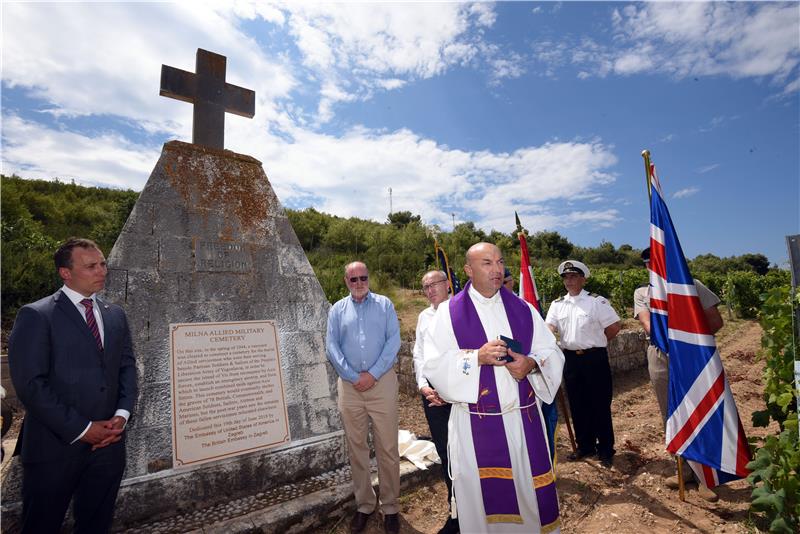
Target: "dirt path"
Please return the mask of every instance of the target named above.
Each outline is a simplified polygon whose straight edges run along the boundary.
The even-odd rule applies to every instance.
[[[573,462],[563,460],[556,465],[558,492],[561,505],[563,533],[677,533],[684,532],[725,533],[753,532],[748,520],[750,488],[745,481],[736,481],[718,489],[720,500],[711,504],[698,497],[695,486],[689,486],[685,503],[679,500],[677,491],[664,488],[663,479],[675,473],[675,464],[664,450],[662,422],[646,369],[642,368],[615,379],[612,409],[618,450],[612,470],[602,468],[596,460]],[[763,362],[755,357],[760,346],[761,328],[755,322],[733,321],[718,334],[718,345],[747,436],[764,436],[768,429],[753,429],[750,417],[751,412],[764,406],[761,398]],[[435,533],[444,522],[447,512],[444,482],[438,482],[401,495],[402,533]],[[428,430],[417,400],[401,396],[401,426],[425,436]],[[558,457],[564,460],[570,451],[566,429],[559,428]],[[377,534],[383,532],[379,519],[374,516],[366,534]],[[329,531],[337,534],[349,532],[344,521]]]
[[[750,486],[744,481],[737,481],[718,488],[719,501],[711,504],[699,497],[694,485],[689,486],[685,502],[679,501],[677,490],[670,490],[663,486],[663,479],[675,473],[675,464],[664,450],[661,420],[646,370],[621,378],[616,388],[613,413],[618,452],[613,471],[604,470],[593,462],[562,463],[559,467],[559,491],[566,518],[564,531],[573,532],[593,532],[638,533],[644,529],[653,533],[694,532],[747,532]],[[748,435],[763,435],[764,429],[754,431],[750,419],[751,412],[762,407],[761,400],[763,363],[754,357],[760,345],[761,329],[757,323],[742,322],[717,341],[743,424]]]

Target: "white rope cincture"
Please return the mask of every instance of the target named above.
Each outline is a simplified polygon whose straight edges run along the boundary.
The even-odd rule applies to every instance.
[[[511,413],[518,410],[521,410],[536,406],[536,401],[527,405],[515,407],[496,413],[492,413],[476,412],[468,411],[468,413],[472,415],[485,416],[492,416],[503,415]]]

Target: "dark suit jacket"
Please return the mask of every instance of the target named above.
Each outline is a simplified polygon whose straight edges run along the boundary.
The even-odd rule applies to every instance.
[[[118,408],[132,413],[137,393],[135,363],[129,327],[124,311],[118,306],[104,303],[97,298],[97,306],[103,319],[104,351],[100,352],[87,324],[74,304],[60,290],[54,294],[22,308],[17,315],[9,341],[9,364],[11,377],[18,396],[26,409],[21,450],[23,462],[55,461],[86,451],[91,446],[81,441],[70,444],[93,421],[110,419]]]

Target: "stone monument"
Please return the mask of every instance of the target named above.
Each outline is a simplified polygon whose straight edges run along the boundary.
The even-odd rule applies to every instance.
[[[196,74],[163,66],[161,94],[194,103],[193,143],[172,141],[165,144],[159,159],[108,258],[109,268],[105,297],[124,307],[130,320],[139,377],[139,400],[127,428],[127,468],[117,503],[115,523],[118,527],[201,508],[342,467],[347,459],[336,402],[336,374],[327,362],[324,343],[328,302],[289,221],[257,159],[223,149],[225,111],[252,117],[254,113],[254,92],[225,83],[225,57],[198,49]],[[249,322],[253,321],[273,324],[279,348],[283,399],[289,426],[286,442],[267,448],[193,466],[173,465],[172,393],[170,375],[170,324]],[[2,493],[8,502],[18,489],[19,476],[6,477]],[[12,504],[4,507],[4,516],[20,509]]]

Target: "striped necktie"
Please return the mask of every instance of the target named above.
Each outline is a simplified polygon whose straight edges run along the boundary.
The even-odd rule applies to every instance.
[[[98,348],[102,353],[103,349],[102,340],[96,320],[93,311],[93,303],[92,299],[86,298],[81,301],[81,303],[85,309],[85,316],[87,324],[95,339]]]

